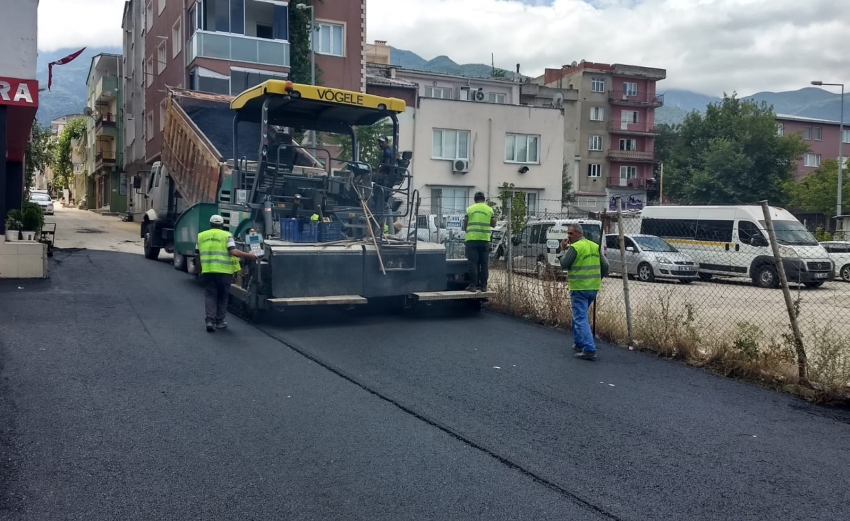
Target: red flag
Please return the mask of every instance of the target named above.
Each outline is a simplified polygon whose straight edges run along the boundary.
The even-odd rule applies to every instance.
[[[78,51],[67,56],[59,60],[52,62],[48,64],[49,73],[48,82],[48,90],[49,92],[52,85],[52,69],[54,65],[63,65],[68,63],[72,61],[80,55],[86,48],[86,46]]]

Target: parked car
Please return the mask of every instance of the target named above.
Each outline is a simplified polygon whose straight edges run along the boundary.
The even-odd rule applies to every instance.
[[[29,202],[37,204],[41,207],[45,215],[54,215],[54,206],[53,202],[49,196],[45,193],[32,193],[29,198]]]
[[[624,236],[625,241],[626,257],[625,268],[621,256],[618,234],[606,234],[603,249],[603,253],[608,260],[610,267],[609,271],[636,277],[640,280],[646,282],[651,282],[657,279],[674,279],[685,283],[689,283],[698,277],[698,268],[691,256],[685,253],[680,252],[669,243],[657,236],[638,234],[628,234]]]
[[[826,250],[835,267],[835,278],[839,277],[845,281],[850,282],[850,242],[846,241],[825,241],[820,243]]]
[[[556,256],[556,251],[561,239],[566,238],[566,230],[570,224],[581,224],[584,230],[584,237],[599,244],[602,234],[601,222],[597,220],[577,219],[553,219],[531,220],[521,232],[512,238],[512,266],[515,271],[533,274],[543,277],[552,272],[558,273],[560,269]]]

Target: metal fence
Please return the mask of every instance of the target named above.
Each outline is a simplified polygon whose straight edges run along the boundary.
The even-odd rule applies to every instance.
[[[611,267],[590,317],[596,336],[610,341],[717,368],[723,372],[783,385],[813,382],[816,393],[850,388],[850,244],[819,243],[798,221],[777,216],[720,214],[701,218],[649,218],[650,212],[615,211],[592,214],[569,211],[539,210],[516,218],[511,206],[502,210],[492,244],[489,289],[497,294],[488,303],[492,309],[558,327],[569,327],[571,319],[567,275],[560,267],[557,260],[557,225],[581,218],[586,236],[598,242]],[[450,231],[440,236],[451,258],[464,258],[463,233]],[[463,211],[441,212],[459,221]]]

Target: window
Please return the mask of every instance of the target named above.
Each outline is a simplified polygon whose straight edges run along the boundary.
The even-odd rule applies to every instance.
[[[738,221],[738,237],[740,242],[746,244],[754,246],[767,246],[767,242],[764,236],[755,223],[748,221]]]
[[[782,123],[778,123],[780,124],[777,124],[777,135],[779,136],[783,136],[784,134],[784,126]]]
[[[591,135],[589,138],[589,150],[594,151],[601,151],[603,146],[603,137],[598,135]]]
[[[591,84],[591,92],[603,93],[605,90],[605,82],[604,78],[600,77],[593,77]]]
[[[635,179],[637,175],[637,168],[634,166],[620,166],[620,179]]]
[[[182,50],[182,20],[179,18],[172,28],[172,56],[173,58],[177,57]]]
[[[637,96],[638,90],[637,83],[631,82],[623,82],[623,91],[625,96]]]
[[[492,92],[488,93],[488,97],[489,95],[488,101],[491,103],[497,103],[502,104],[506,103],[506,94],[502,93],[497,93]]]
[[[590,120],[595,121],[604,121],[604,107],[591,107],[590,112]]]
[[[157,73],[162,75],[167,65],[167,57],[166,53],[167,43],[167,39],[160,42],[157,48]]]
[[[506,134],[505,145],[505,162],[522,163],[535,164],[539,163],[539,136],[535,135],[511,134]]]
[[[146,27],[148,31],[152,28],[153,24],[154,16],[154,11],[153,0],[150,0],[146,5],[145,17],[145,21]]]
[[[166,6],[166,0],[158,0],[158,14],[162,14]]]
[[[588,178],[597,178],[601,177],[601,164],[596,164],[592,163],[588,165]]]
[[[810,127],[804,127],[803,132],[803,139],[806,140],[811,140],[812,134],[812,128]]]
[[[822,139],[822,127],[814,127],[814,140],[819,141],[823,140]]]
[[[230,75],[229,94],[235,96],[240,94],[246,90],[262,83],[268,80],[283,80],[287,78],[287,74],[276,74],[262,71],[238,68],[232,67]],[[226,80],[220,81],[220,88],[225,86]]]
[[[429,98],[448,99],[453,99],[453,89],[449,87],[438,87],[426,86],[424,90],[425,96]]]
[[[444,159],[448,160],[461,159],[469,159],[469,131],[464,131],[441,129],[434,129],[432,133],[432,159]]]
[[[696,234],[695,240],[699,240],[713,242],[732,242],[733,221],[716,220],[710,221],[697,221]]]
[[[636,151],[636,139],[619,139],[619,150],[624,151]]]
[[[148,141],[152,139],[154,133],[152,130],[154,127],[153,112],[149,111],[146,114],[146,118],[145,120],[146,124],[146,128],[145,130],[146,134],[146,138]]]
[[[441,188],[431,188],[431,212],[439,216],[453,214],[464,214],[466,209],[469,205],[468,196],[468,189],[462,188],[443,187]]]
[[[154,72],[155,71],[154,66],[154,60],[152,56],[147,59],[145,74],[146,81],[146,85],[148,88],[152,86],[153,82]]]
[[[850,130],[842,130],[842,134],[841,139],[843,143],[850,143]]]
[[[523,194],[526,203],[527,211],[527,215],[532,216],[536,215],[538,210],[537,201],[538,203],[538,192],[534,191],[528,191],[516,190],[512,192],[507,192],[515,197],[520,194]],[[528,234],[529,226],[524,227],[524,233]],[[501,189],[502,194],[506,192],[502,190]]]
[[[273,39],[274,30],[273,26],[269,25],[261,24],[256,24],[256,34],[257,38],[269,39]]]
[[[160,131],[164,131],[166,116],[166,100],[164,98],[160,103],[159,112],[160,126],[159,124]]]
[[[314,33],[314,49],[316,53],[344,57],[343,51],[344,43],[344,33],[342,25],[323,23],[317,23]]]
[[[807,167],[819,167],[820,165],[821,156],[819,154],[815,154],[807,153],[804,157],[804,165]]]

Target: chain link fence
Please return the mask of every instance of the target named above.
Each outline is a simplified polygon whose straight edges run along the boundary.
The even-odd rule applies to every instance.
[[[571,319],[567,275],[557,262],[557,248],[570,223],[581,223],[586,238],[598,243],[611,268],[591,312],[591,324],[598,338],[706,366],[726,374],[759,381],[823,399],[845,395],[850,389],[850,243],[831,242],[819,243],[803,225],[784,210],[771,209],[767,220],[760,206],[694,211],[672,211],[665,207],[649,207],[641,211],[609,211],[598,213],[571,211],[532,210],[516,216],[510,203],[497,210],[498,227],[492,232],[489,290],[497,294],[488,302],[491,309],[557,327],[569,328]],[[467,201],[442,211],[431,237],[445,244],[450,258],[464,258],[464,237],[459,228]],[[420,213],[433,209],[429,201],[423,200]],[[536,201],[538,207],[551,208],[547,201]]]

